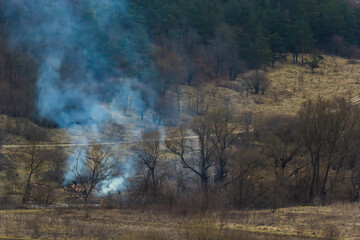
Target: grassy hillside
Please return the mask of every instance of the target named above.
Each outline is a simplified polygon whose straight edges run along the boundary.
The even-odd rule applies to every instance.
[[[243,87],[243,81],[249,74],[249,72],[237,78],[236,81],[219,81],[204,85],[208,89],[216,89],[224,100],[227,101],[229,106],[233,106],[238,111],[251,111],[255,113],[274,114],[284,114],[295,115],[304,101],[309,98],[314,98],[321,96],[328,98],[343,97],[347,100],[360,94],[360,70],[358,61],[337,57],[325,56],[324,60],[320,63],[320,67],[311,74],[311,69],[304,65],[302,68],[300,64],[294,64],[290,61],[279,63],[273,68],[267,68],[265,72],[270,81],[270,85],[267,91],[262,95],[247,94]],[[187,88],[187,91],[193,91],[193,96],[196,90]]]
[[[273,68],[266,68],[265,73],[270,81],[270,85],[264,94],[254,94],[250,91],[247,95],[244,85],[244,81],[252,72],[248,72],[238,77],[235,81],[223,80],[218,80],[195,87],[182,85],[180,93],[180,110],[183,120],[189,119],[189,107],[193,110],[198,107],[199,109],[213,106],[215,104],[225,104],[233,108],[238,112],[246,111],[250,111],[256,114],[280,114],[295,115],[304,101],[309,98],[314,98],[321,96],[328,98],[342,97],[346,99],[354,98],[360,94],[360,63],[356,60],[330,56],[326,56],[314,73],[306,66],[301,67],[299,63],[293,64],[290,60],[279,63]],[[28,143],[27,139],[19,136],[29,135],[26,128],[36,129],[47,132],[44,142],[61,143],[69,143],[71,139],[81,141],[83,132],[72,130],[71,137],[65,129],[47,129],[38,127],[29,121],[17,118],[11,118],[5,115],[0,115],[0,126],[8,131],[2,144],[24,144]],[[111,141],[132,139],[120,125],[104,125],[100,130],[100,135],[105,139]],[[135,116],[138,120],[138,128],[142,129],[146,128],[146,121],[140,122],[140,116]],[[91,132],[90,126],[87,138],[95,140],[95,137]],[[177,108],[176,97],[173,92],[173,101],[174,109]],[[150,120],[150,117],[145,115],[146,119]],[[127,120],[126,122],[130,123],[133,121]]]

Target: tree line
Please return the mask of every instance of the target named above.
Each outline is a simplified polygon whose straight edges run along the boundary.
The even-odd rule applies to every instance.
[[[77,149],[69,154],[72,164],[65,167],[66,156],[59,150],[41,148],[35,144],[44,136],[35,130],[28,137],[33,144],[12,154],[4,154],[1,159],[0,172],[4,187],[1,193],[1,202],[4,207],[20,195],[23,203],[34,203],[47,205],[55,202],[82,203],[95,203],[99,201],[99,194],[111,206],[137,208],[141,207],[156,206],[183,211],[205,211],[209,209],[276,208],[300,204],[324,204],[334,201],[359,201],[360,160],[357,146],[360,142],[359,119],[359,109],[344,99],[327,99],[319,97],[315,99],[305,101],[296,116],[276,115],[267,116],[245,112],[237,113],[227,108],[211,108],[203,114],[194,116],[189,123],[172,127],[165,134],[153,129],[143,131],[137,142],[130,147],[126,161],[131,163],[131,169],[126,168],[114,149],[108,146],[96,145]],[[106,197],[99,192],[103,183],[124,175],[130,170],[134,172],[123,183],[122,189],[117,192],[108,192]],[[65,169],[74,181],[66,185],[61,193],[57,192],[63,183]]]

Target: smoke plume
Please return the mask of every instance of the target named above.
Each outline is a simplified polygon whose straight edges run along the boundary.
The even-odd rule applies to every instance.
[[[134,124],[137,120],[126,116],[125,112],[134,111],[142,114],[151,107],[153,98],[151,89],[146,88],[144,83],[139,80],[140,68],[146,64],[146,57],[142,54],[150,49],[146,34],[142,28],[131,22],[127,9],[127,3],[122,0],[16,0],[5,0],[4,9],[8,22],[11,36],[9,44],[12,49],[20,49],[36,59],[38,66],[38,76],[36,85],[37,93],[37,100],[36,105],[39,117],[57,123],[60,127],[79,132],[84,132],[81,142],[103,141],[98,133],[100,126],[113,122],[124,125],[136,136],[138,130]],[[125,179],[121,177],[104,183],[102,193],[117,190],[123,186]],[[97,138],[89,140],[85,133],[90,129]],[[71,181],[73,176],[68,171],[65,175],[65,181]],[[70,169],[73,162],[69,157],[67,165]],[[125,171],[124,177],[128,177],[130,173]],[[130,169],[128,162],[126,169]]]

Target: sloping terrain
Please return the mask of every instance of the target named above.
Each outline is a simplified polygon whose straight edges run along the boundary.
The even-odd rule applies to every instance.
[[[266,74],[270,81],[270,85],[263,95],[247,94],[243,87],[243,82],[246,75],[238,77],[236,81],[220,81],[210,84],[206,84],[206,88],[212,89],[216,88],[223,97],[229,106],[233,106],[237,111],[251,111],[255,113],[274,114],[282,114],[295,115],[304,101],[308,99],[313,99],[319,96],[330,98],[342,97],[346,99],[351,99],[355,103],[359,102],[360,86],[360,71],[359,62],[356,60],[329,56],[325,56],[321,62],[319,68],[312,73],[310,69],[305,65],[301,67],[300,63],[294,64],[290,61],[277,64],[274,68],[266,68]],[[196,90],[192,89],[193,93]]]

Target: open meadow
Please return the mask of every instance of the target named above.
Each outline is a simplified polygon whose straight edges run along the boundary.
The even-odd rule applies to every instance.
[[[249,210],[216,212],[205,214],[186,214],[174,212],[130,210],[102,209],[89,209],[89,218],[84,217],[84,209],[72,209],[66,208],[50,209],[14,210],[0,211],[0,239],[115,239],[134,240],[141,239],[158,240],[167,239],[176,240],[180,239],[189,240],[230,240],[241,239],[245,240],[280,239],[320,239],[333,240],[338,239],[355,240],[360,238],[360,204],[336,204],[325,207],[294,207],[279,209],[274,212],[267,210]]]

